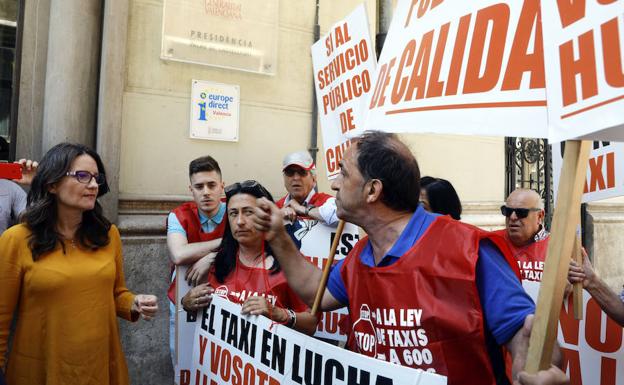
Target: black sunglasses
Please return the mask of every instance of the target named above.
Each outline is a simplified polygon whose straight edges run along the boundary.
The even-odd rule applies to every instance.
[[[520,219],[526,218],[529,214],[530,212],[535,211],[541,211],[541,209],[537,208],[511,208],[504,205],[500,207],[501,213],[502,215],[506,217],[510,217],[511,216],[513,212],[515,212],[517,217]]]
[[[242,182],[237,182],[230,185],[226,186],[224,190],[226,197],[230,197],[233,195],[242,191],[254,191],[258,195],[269,197],[271,196],[265,188],[261,184],[254,180],[246,180]]]
[[[305,177],[308,175],[309,171],[299,167],[292,167],[290,168],[286,168],[283,172],[286,176],[291,177],[295,175],[293,174],[297,174],[301,177]]]

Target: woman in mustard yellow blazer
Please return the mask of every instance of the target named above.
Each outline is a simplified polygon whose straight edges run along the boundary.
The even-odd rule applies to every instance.
[[[152,295],[134,295],[125,287],[120,236],[117,228],[104,217],[97,199],[108,191],[103,164],[96,152],[82,145],[62,143],[49,150],[42,159],[28,195],[28,205],[20,224],[8,229],[0,238],[0,348],[0,369],[5,370],[8,334],[12,317],[16,312],[17,322],[11,351],[5,373],[7,383],[13,385],[129,384],[127,367],[120,343],[116,315],[132,321],[142,316],[147,319],[152,318],[157,310],[156,297]]]

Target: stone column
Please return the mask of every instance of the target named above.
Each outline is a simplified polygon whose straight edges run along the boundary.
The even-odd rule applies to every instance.
[[[45,77],[46,71],[50,4],[50,0],[39,0],[37,1],[23,1],[24,8],[23,12],[24,18],[22,34],[21,61],[18,107],[18,113],[16,147],[16,159],[25,158],[39,160],[42,155],[42,131]]]
[[[95,144],[95,127],[101,32],[102,0],[62,0],[50,2],[50,16],[43,117],[42,150],[46,151],[57,143],[65,141],[78,142],[91,146]]]
[[[96,138],[96,148],[102,158],[106,168],[110,192],[100,200],[103,205],[104,211],[108,219],[116,223],[118,215],[119,181],[122,116],[123,112],[123,99],[125,83],[125,67],[129,9],[128,0],[106,0],[103,21],[102,43],[98,106]]]

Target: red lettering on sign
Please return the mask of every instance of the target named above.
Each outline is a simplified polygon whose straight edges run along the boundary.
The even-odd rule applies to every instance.
[[[369,106],[370,109],[374,108],[377,103],[378,100],[381,93],[381,85],[382,81],[381,80],[385,78],[387,74],[388,70],[388,65],[389,64],[385,63],[378,69],[378,76],[376,85],[371,98],[371,102]]]
[[[605,76],[606,82],[613,87],[624,87],[624,70],[621,59],[622,53],[619,32],[619,25],[618,18],[615,18],[601,25],[601,31],[603,50]],[[607,47],[609,49],[603,49]]]
[[[232,385],[243,385],[243,375],[242,377],[241,372],[242,364],[243,364],[242,360],[238,355],[234,355],[233,360],[233,372],[234,372],[232,376]]]
[[[588,344],[594,349],[600,352],[607,353],[613,353],[619,350],[622,345],[622,327],[602,312],[599,306],[592,297],[587,304],[585,331],[585,338]],[[602,328],[602,319],[606,317],[606,328]],[[601,339],[601,333],[604,329],[604,340]]]
[[[471,13],[460,18],[455,44],[453,51],[445,95],[448,96],[457,94],[459,81],[468,34],[468,30],[470,25]]]
[[[606,187],[602,171],[603,156],[601,155],[597,157],[589,159],[590,177],[589,188],[591,192],[596,191],[596,189],[602,190]]]
[[[213,342],[211,342],[211,363],[210,368],[212,372],[212,373],[216,375],[217,373],[218,368],[222,349],[221,346],[217,345]]]
[[[420,2],[419,6],[417,10],[417,18],[424,16],[427,11],[432,9],[436,7],[441,4],[443,0],[412,0],[408,13],[404,27],[407,27],[409,24],[413,10],[416,4]]]
[[[564,342],[570,344],[574,345],[578,345],[579,337],[579,320],[576,320],[572,311],[573,307],[573,296],[569,296],[567,306],[564,304],[561,309],[560,314],[559,320],[562,331]]]
[[[614,188],[615,186],[615,152],[611,152],[606,154],[607,160],[607,187],[610,188]]]
[[[180,373],[180,385],[190,385],[191,378],[190,371],[191,370],[181,370]]]
[[[579,353],[578,351],[564,348],[561,348],[562,356],[563,356],[562,369],[564,372],[568,371],[569,376],[571,385],[582,385],[582,376]]]
[[[520,88],[522,77],[525,72],[530,72],[530,89],[545,88],[544,58],[543,49],[542,29],[539,0],[525,0],[523,6],[517,28],[514,38],[505,75],[502,86],[502,90],[516,90]],[[531,41],[533,44],[533,53],[527,53]],[[531,37],[533,31],[535,31],[533,40]]]
[[[589,179],[585,181],[584,188],[584,193],[599,191],[615,187],[615,152],[609,152],[609,153],[592,158],[588,160],[590,174]],[[606,171],[603,165],[603,161],[606,157]],[[605,174],[606,176],[606,182],[605,179]]]
[[[324,312],[317,326],[317,331],[322,332],[326,332],[331,334],[338,333],[340,330],[339,326],[341,322],[346,316],[346,315],[333,312]],[[345,334],[341,332],[340,334]]]
[[[397,78],[392,89],[391,100],[393,104],[399,103],[402,98],[403,98],[408,80],[408,76],[402,77],[402,73],[405,65],[411,65],[413,60],[414,55],[416,46],[416,41],[413,39],[407,43],[401,56],[397,70],[396,78]]]
[[[335,34],[335,46],[336,48],[342,45],[351,40],[348,29],[348,25],[346,22],[341,26],[336,27],[334,32]]]
[[[585,17],[585,0],[557,0],[557,4],[561,21],[562,27],[565,28],[570,25],[576,22]]]
[[[578,37],[579,54],[579,58],[575,60],[574,55],[573,41],[571,40],[559,46],[561,78],[563,105],[566,106],[577,102],[576,76],[579,75],[581,79],[581,84],[582,98],[586,99],[598,94],[598,89],[597,80],[593,31],[591,30],[584,33]]]
[[[222,349],[221,358],[219,364],[220,369],[219,373],[221,377],[225,382],[229,382],[231,373],[232,353],[226,349]]]
[[[244,363],[243,358],[238,355],[211,342],[211,372],[215,375],[219,375],[223,382],[235,385],[260,384],[279,385],[279,381],[269,375],[261,370],[254,367],[252,363]],[[211,385],[216,383],[211,380]],[[204,384],[207,382],[204,379]]]
[[[441,27],[434,55],[431,73],[429,80],[426,97],[428,98],[442,96],[444,82],[439,80],[443,57],[447,39],[450,23],[446,23]]]
[[[387,88],[390,82],[390,103],[396,105],[415,100],[457,95],[459,92],[467,94],[488,92],[496,88],[502,78],[500,89],[506,91],[520,90],[524,74],[530,75],[529,88],[534,89],[544,88],[545,83],[544,62],[539,0],[524,0],[520,11],[511,47],[506,47],[508,34],[510,30],[511,10],[509,5],[503,2],[475,11],[474,26],[470,40],[470,49],[466,52],[473,14],[467,14],[454,21],[445,23],[407,41],[401,53],[380,65],[379,74],[369,106],[370,110],[385,106]],[[386,111],[386,115],[421,110],[449,109],[453,107],[468,108],[468,103],[408,108]],[[509,106],[545,106],[545,99],[504,103]],[[474,103],[475,107],[484,104],[478,108],[503,105],[493,103]],[[455,36],[449,38],[449,31],[456,26],[457,30]],[[448,73],[442,70],[448,64]],[[503,63],[507,64],[506,68],[502,67]]]
[[[510,14],[510,10],[507,4],[499,3],[486,8],[482,9],[477,12],[474,31],[469,55],[463,92],[466,93],[476,93],[490,91],[496,86],[500,75]],[[482,77],[480,75],[487,32],[490,24],[492,25],[491,30],[488,52]]]
[[[396,58],[393,58],[388,64],[387,72],[385,77],[384,78],[380,78],[382,82],[382,85],[380,91],[380,95],[378,107],[380,107],[384,105],[385,101],[385,91],[390,81],[391,75],[390,77],[390,72],[394,66],[395,62],[396,62]]]
[[[429,59],[431,50],[433,35],[433,31],[429,31],[423,36],[416,58],[413,68],[408,88],[406,94],[406,100],[411,100],[415,89],[418,89],[416,96],[417,99],[422,99],[425,95],[429,63]]]
[[[617,362],[615,359],[607,357],[601,357],[601,374],[600,385],[617,385],[616,378],[616,366]]]
[[[199,361],[200,365],[203,365],[204,355],[208,340],[206,337],[200,335],[199,337],[200,355],[200,359]]]
[[[329,148],[326,152],[326,163],[329,173],[334,173],[338,171],[340,167],[339,164],[347,148],[351,145],[351,141],[347,141],[333,148]]]

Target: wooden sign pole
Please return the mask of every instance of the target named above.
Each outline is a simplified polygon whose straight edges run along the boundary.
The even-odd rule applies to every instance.
[[[340,220],[337,227],[336,233],[333,240],[327,262],[323,270],[322,276],[316,294],[312,309],[312,314],[317,315],[323,295],[324,294],[329,274],[340,238],[344,229],[345,223],[343,220]]]
[[[579,320],[583,320],[583,284],[581,282],[573,284],[573,307],[574,315],[575,319]],[[581,267],[583,263],[581,233],[580,220],[579,223],[574,245],[573,258]]]
[[[557,334],[559,316],[562,304],[564,288],[566,284],[570,258],[574,249],[577,220],[586,173],[591,141],[566,141],[565,151],[557,197],[557,205],[554,214],[548,251],[531,334],[525,370],[529,373],[533,374],[540,370],[545,370],[550,367],[553,349]]]

